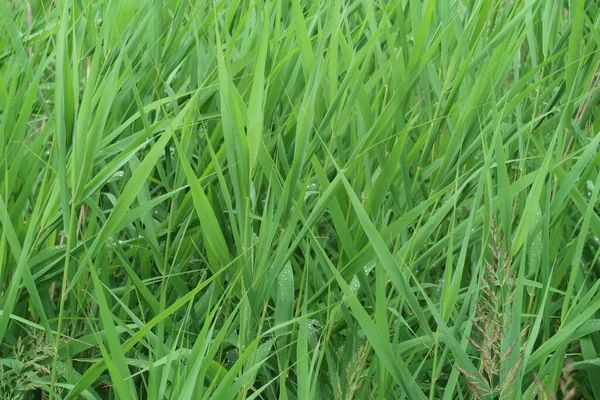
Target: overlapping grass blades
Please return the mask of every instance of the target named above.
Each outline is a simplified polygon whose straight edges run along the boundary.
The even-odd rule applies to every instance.
[[[169,0],[81,1],[0,1],[0,398],[175,399],[375,399],[534,398],[541,392],[599,399],[600,299],[600,149],[600,7],[592,0],[433,1],[333,0],[225,0],[210,2]]]

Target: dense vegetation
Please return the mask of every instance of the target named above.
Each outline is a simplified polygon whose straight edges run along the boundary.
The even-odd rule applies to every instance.
[[[600,399],[600,202],[600,8],[595,0],[423,0],[246,0],[0,1],[0,399],[338,399],[571,398]]]

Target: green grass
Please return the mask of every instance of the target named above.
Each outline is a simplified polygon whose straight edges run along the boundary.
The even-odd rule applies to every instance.
[[[415,399],[600,398],[600,62],[600,6],[593,0],[428,1],[414,0],[229,0],[19,1],[0,1],[0,399]]]

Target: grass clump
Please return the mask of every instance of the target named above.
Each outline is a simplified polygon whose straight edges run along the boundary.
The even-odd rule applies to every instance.
[[[600,307],[600,106],[600,9],[594,0],[532,1],[226,0],[211,2],[168,0],[104,1],[0,1],[0,397],[58,399],[358,399],[551,398],[599,398]]]

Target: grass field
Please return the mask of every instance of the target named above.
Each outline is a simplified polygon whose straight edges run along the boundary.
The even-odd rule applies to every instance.
[[[0,399],[340,399],[600,399],[600,5],[595,0],[289,0],[122,0],[0,0]]]

